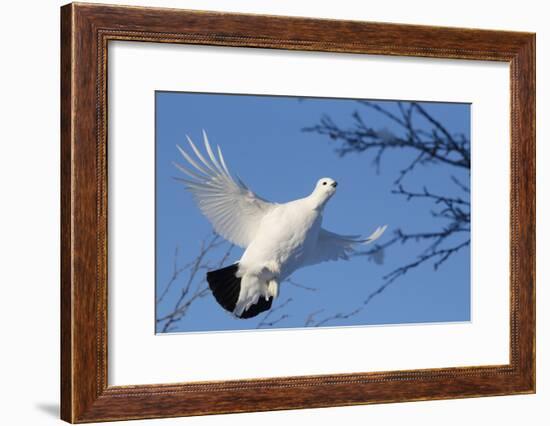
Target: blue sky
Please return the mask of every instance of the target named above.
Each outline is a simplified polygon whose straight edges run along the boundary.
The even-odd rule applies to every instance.
[[[201,131],[205,128],[213,145],[220,145],[231,172],[241,178],[257,194],[272,201],[284,202],[309,195],[319,177],[330,176],[339,182],[338,190],[325,209],[323,227],[344,234],[370,234],[378,225],[389,224],[380,244],[389,239],[396,228],[417,232],[437,229],[446,223],[430,215],[431,203],[422,200],[411,202],[391,192],[397,173],[413,159],[414,153],[403,149],[389,151],[383,158],[379,175],[372,163],[373,153],[353,153],[340,158],[336,153],[337,143],[320,134],[304,132],[303,128],[317,123],[324,113],[343,126],[352,124],[351,114],[357,110],[370,127],[400,133],[388,119],[352,100],[336,99],[156,92],[156,284],[157,300],[172,276],[175,247],[179,248],[178,262],[182,265],[196,258],[202,241],[212,236],[211,224],[200,213],[191,196],[173,177],[180,175],[171,162],[184,162],[175,145],[185,146],[185,134],[201,143]],[[347,319],[330,322],[327,326],[390,324],[457,321],[468,321],[470,317],[470,252],[468,248],[454,255],[436,271],[429,265],[423,265],[410,271],[373,300],[362,312]],[[316,265],[297,271],[291,279],[317,291],[310,291],[284,283],[273,308],[291,298],[290,302],[267,318],[267,322],[285,315],[274,327],[303,327],[309,313],[319,312],[317,318],[352,310],[371,292],[384,282],[382,277],[395,268],[413,260],[426,246],[413,243],[388,248],[383,266],[361,257]],[[222,309],[209,293],[191,303],[183,318],[171,327],[172,332],[237,330],[256,329],[263,316],[247,320],[235,319]],[[461,175],[447,166],[427,165],[416,169],[405,182],[408,189],[421,189],[425,186],[435,193],[463,195],[450,178],[451,173],[468,183],[467,171]],[[470,134],[470,108],[469,104],[423,103],[423,107],[454,133]],[[157,305],[157,319],[172,311],[189,275],[184,271]],[[208,253],[206,261],[217,262],[228,246],[224,245]],[[238,261],[243,249],[234,249],[224,265]],[[191,290],[204,284],[205,271],[200,270]],[[387,101],[380,104],[397,112],[396,103]]]

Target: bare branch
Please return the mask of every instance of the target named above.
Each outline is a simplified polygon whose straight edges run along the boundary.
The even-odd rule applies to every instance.
[[[178,267],[177,260],[178,250],[175,250],[174,271],[170,280],[157,301],[157,306],[163,299],[170,288],[181,276],[181,272],[188,271],[187,277],[181,288],[179,296],[170,312],[157,318],[156,322],[159,326],[162,325],[162,332],[166,332],[174,330],[176,324],[184,317],[194,302],[204,297],[210,292],[203,275],[200,279],[198,276],[199,271],[203,271],[211,269],[207,257],[210,252],[225,243],[218,235],[214,234],[207,240],[201,241],[199,252],[194,260],[183,267]],[[230,255],[234,245],[229,245],[217,265],[218,268],[225,262]]]
[[[289,314],[283,314],[273,320],[268,321],[273,315],[279,311],[283,310],[288,304],[292,302],[292,298],[287,298],[284,302],[273,308],[268,311],[263,317],[256,327],[257,329],[269,327],[273,327],[275,325],[288,318],[289,318]]]
[[[210,292],[203,274],[199,274],[199,272],[218,268],[225,264],[232,252],[234,245],[228,245],[220,259],[214,262],[208,259],[211,252],[225,243],[218,235],[214,234],[209,238],[201,241],[199,250],[194,260],[180,268],[178,260],[179,248],[175,249],[174,256],[173,271],[170,279],[157,300],[157,305],[162,302],[171,287],[178,281],[183,281],[179,295],[170,311],[156,319],[157,324],[161,327],[162,332],[167,332],[175,330],[178,324],[187,314],[193,303],[209,294]],[[289,297],[287,300],[267,312],[263,319],[258,323],[257,328],[272,327],[288,318],[288,314],[284,313],[273,319],[273,315],[281,311],[293,300]],[[317,289],[289,280],[291,285],[309,291],[317,291]],[[182,275],[184,271],[188,271],[184,281]]]
[[[359,306],[353,310],[346,313],[338,313],[328,316],[321,320],[311,324],[315,327],[319,327],[324,325],[331,321],[336,320],[338,320],[347,319],[356,315],[361,312],[364,308],[363,306]]]
[[[359,101],[359,103],[384,115],[399,125],[405,133],[406,137],[400,137],[396,135],[389,135],[385,129],[379,130],[367,126],[364,121],[356,111],[354,115],[354,126],[346,129],[338,126],[329,116],[323,116],[318,124],[302,129],[307,132],[314,132],[328,136],[333,140],[341,141],[342,145],[336,151],[341,156],[354,152],[361,152],[372,150],[376,152],[373,162],[378,170],[383,153],[389,149],[408,148],[413,150],[427,158],[452,166],[466,169],[470,169],[470,161],[469,140],[463,137],[458,141],[432,116],[419,103],[411,102],[406,106],[401,102],[397,103],[402,117],[397,116],[378,104],[368,101]],[[415,111],[423,118],[434,126],[432,132],[427,132],[416,127],[414,123]],[[405,170],[414,168],[412,162]],[[417,156],[413,163],[420,161]]]
[[[416,260],[398,268],[383,277],[385,284],[392,284],[396,279],[405,274],[410,270],[434,258],[439,258],[433,265],[435,270],[437,270],[439,266],[449,258],[449,256],[457,252],[471,243],[469,239],[455,246],[448,248],[436,250],[431,250],[425,254],[421,254]]]
[[[355,111],[352,116],[354,124],[348,128],[340,127],[329,116],[324,116],[317,125],[309,127],[302,130],[329,136],[332,140],[340,143],[336,150],[339,157],[352,153],[373,152],[373,163],[379,173],[382,156],[389,150],[404,148],[417,153],[405,167],[399,170],[392,193],[404,197],[411,202],[426,200],[436,207],[430,210],[433,217],[448,222],[439,229],[422,232],[409,233],[396,229],[392,238],[367,250],[355,253],[355,256],[367,256],[370,260],[396,244],[405,244],[413,241],[417,243],[429,243],[415,259],[391,271],[382,278],[383,282],[363,300],[361,304],[352,310],[333,314],[319,320],[314,320],[319,311],[309,315],[305,324],[312,326],[320,326],[332,321],[350,318],[362,312],[372,299],[384,292],[386,288],[413,269],[430,262],[435,271],[452,256],[469,245],[470,221],[469,181],[465,183],[452,174],[451,181],[468,197],[435,194],[425,187],[420,191],[413,191],[405,189],[402,184],[406,177],[418,167],[429,164],[444,164],[458,171],[467,171],[469,180],[470,160],[470,140],[464,135],[453,135],[444,125],[417,102],[397,102],[398,114],[386,109],[382,103],[367,101],[357,101],[363,106],[391,120],[400,136],[387,129],[376,129],[368,124],[359,112]],[[423,121],[423,128],[416,124],[418,120]]]
[[[161,294],[156,301],[157,305],[162,301],[170,289],[172,285],[177,279],[181,273],[185,270],[188,265],[181,267],[178,266],[178,261],[179,247],[176,247],[174,253],[173,268],[172,275]]]
[[[455,176],[451,176],[451,180],[461,189],[468,194],[470,194],[470,190],[469,185],[467,185],[463,183],[457,178]]]
[[[304,326],[307,327],[311,325],[315,324],[315,316],[321,313],[322,312],[324,312],[324,309],[321,309],[310,313],[306,318],[305,323],[304,321]]]
[[[449,205],[459,204],[461,205],[470,206],[470,202],[458,197],[451,197],[433,194],[425,186],[422,192],[413,192],[405,190],[402,185],[398,185],[398,187],[396,190],[392,190],[392,193],[406,196],[408,201],[414,198],[429,198],[434,200],[436,204],[443,203]]]
[[[287,278],[286,281],[287,282],[293,286],[309,291],[315,292],[319,290],[316,288],[307,286],[299,283],[289,278]]]

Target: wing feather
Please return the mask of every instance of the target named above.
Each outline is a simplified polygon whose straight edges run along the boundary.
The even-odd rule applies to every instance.
[[[230,174],[227,166],[224,159],[221,149],[218,144],[217,149],[219,158],[222,166],[227,177],[230,177]]]
[[[213,225],[215,231],[223,237],[238,246],[247,247],[255,236],[262,220],[266,213],[277,205],[258,196],[249,189],[240,178],[233,179],[219,146],[217,146],[217,158],[208,140],[207,133],[203,129],[203,138],[206,155],[202,153],[193,142],[190,137],[186,136],[189,145],[196,158],[194,158],[178,145],[177,148],[183,157],[192,168],[174,162],[175,167],[187,176],[185,178],[177,177],[191,193],[201,211]]]
[[[341,259],[348,260],[350,254],[354,253],[358,245],[365,245],[371,243],[381,237],[387,227],[387,224],[376,229],[369,237],[365,238],[358,235],[342,235],[325,230],[321,228],[317,244],[313,252],[306,261],[304,265],[311,265],[327,261],[333,261]]]

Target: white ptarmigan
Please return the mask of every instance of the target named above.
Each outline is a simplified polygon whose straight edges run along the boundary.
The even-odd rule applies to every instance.
[[[373,242],[383,234],[387,226],[378,227],[367,239],[357,235],[340,235],[321,228],[324,207],[336,190],[337,182],[330,178],[319,179],[312,193],[306,197],[282,204],[270,202],[256,195],[239,178],[233,180],[219,146],[215,155],[203,130],[204,144],[207,155],[203,155],[187,135],[189,145],[196,158],[177,146],[181,154],[193,169],[174,163],[177,168],[192,179],[178,178],[192,194],[201,211],[211,223],[216,233],[232,243],[245,249],[241,259],[235,264],[207,273],[207,280],[215,298],[222,307],[240,318],[251,318],[271,308],[272,302],[279,294],[279,284],[299,268],[331,260],[348,259],[348,255],[354,251],[354,246]]]

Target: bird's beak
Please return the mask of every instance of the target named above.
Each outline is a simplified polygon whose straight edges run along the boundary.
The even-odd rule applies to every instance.
[[[338,184],[336,181],[332,183],[332,187],[336,188]]]

